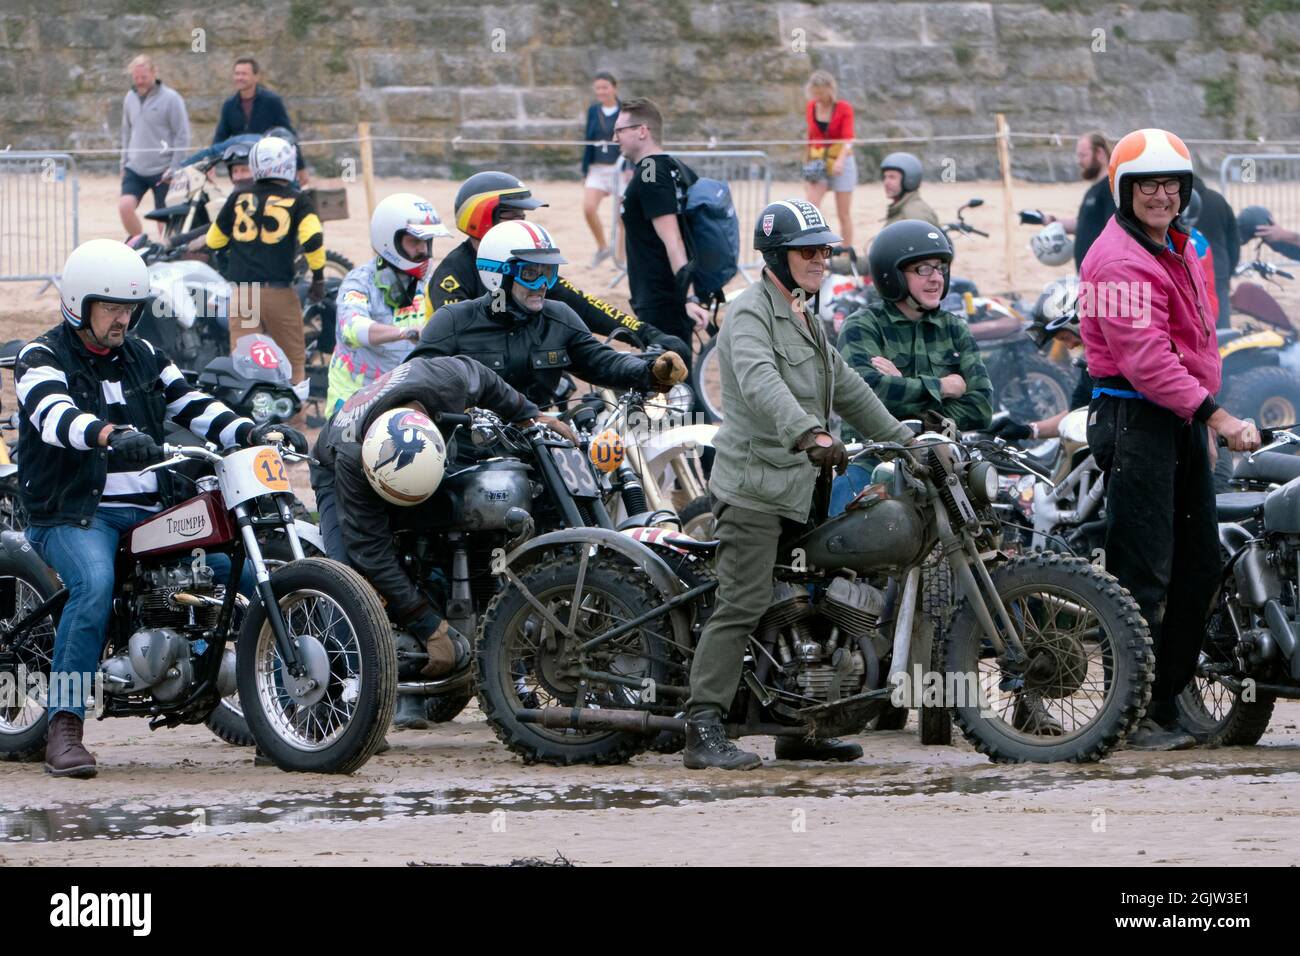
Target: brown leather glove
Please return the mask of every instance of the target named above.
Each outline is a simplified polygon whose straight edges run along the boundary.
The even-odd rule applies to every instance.
[[[670,351],[662,354],[655,359],[651,369],[654,390],[660,392],[667,392],[671,387],[684,381],[688,374],[685,364],[682,359],[677,353]]]
[[[847,471],[848,456],[844,443],[820,427],[809,430],[800,440],[797,447],[806,453],[814,465],[823,470],[832,467],[841,475]]]
[[[468,643],[462,635],[452,629],[444,618],[435,631],[427,637],[425,642],[428,660],[420,672],[422,676],[431,679],[443,677],[455,671],[467,663],[469,651]]]

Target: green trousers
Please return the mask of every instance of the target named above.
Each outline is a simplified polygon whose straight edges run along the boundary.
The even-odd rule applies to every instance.
[[[748,638],[771,602],[773,572],[783,537],[802,531],[805,526],[779,516],[719,502],[715,500],[716,534],[719,541],[715,567],[718,580],[717,605],[702,634],[691,666],[688,716],[695,717],[706,711],[716,711],[725,717],[738,687]]]

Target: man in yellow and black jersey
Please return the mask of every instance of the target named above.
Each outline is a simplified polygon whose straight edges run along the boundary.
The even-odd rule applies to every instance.
[[[289,359],[295,389],[305,393],[305,342],[301,306],[293,285],[295,261],[300,247],[313,274],[308,298],[314,302],[323,298],[325,254],[322,225],[310,198],[293,185],[297,148],[279,137],[266,137],[254,144],[248,159],[254,181],[230,195],[209,230],[205,241],[209,249],[229,249],[225,277],[235,285],[229,329],[232,350],[239,337],[265,331],[280,347]]]
[[[479,242],[489,229],[500,222],[526,218],[526,211],[546,205],[531,196],[529,189],[517,178],[505,172],[485,171],[470,177],[459,189],[455,202],[456,226],[468,237],[438,264],[429,283],[429,297],[435,308],[480,297],[488,291],[481,281],[476,262]],[[619,328],[631,333],[636,342],[644,346],[655,345],[684,356],[690,354],[688,345],[591,294],[583,292],[561,276],[547,292],[547,299],[569,305],[591,333],[608,336]]]

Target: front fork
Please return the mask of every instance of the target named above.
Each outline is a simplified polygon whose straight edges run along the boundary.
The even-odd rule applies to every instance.
[[[306,673],[296,640],[290,637],[285,620],[275,596],[270,577],[255,530],[248,503],[244,502],[235,506],[233,510],[245,548],[247,560],[252,563],[260,596],[275,639],[278,652],[289,674],[295,678],[302,678]],[[287,504],[277,499],[276,503],[282,519],[286,519],[285,526],[295,558],[302,559],[303,552]]]
[[[967,534],[954,531],[947,511],[941,502],[935,501],[934,506],[939,533],[939,541],[960,590],[970,604],[985,636],[990,640],[1002,665],[1009,670],[1020,674],[1028,664],[1028,658],[1018,632],[979,554],[973,538]]]

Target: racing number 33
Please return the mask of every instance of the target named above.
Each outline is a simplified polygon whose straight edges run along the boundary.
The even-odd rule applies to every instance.
[[[260,228],[257,219],[258,197],[252,193],[244,193],[235,203],[232,236],[236,241],[249,242],[258,239],[266,244],[275,244],[287,235],[291,224],[291,211],[294,201],[294,197],[267,196],[262,211]]]

